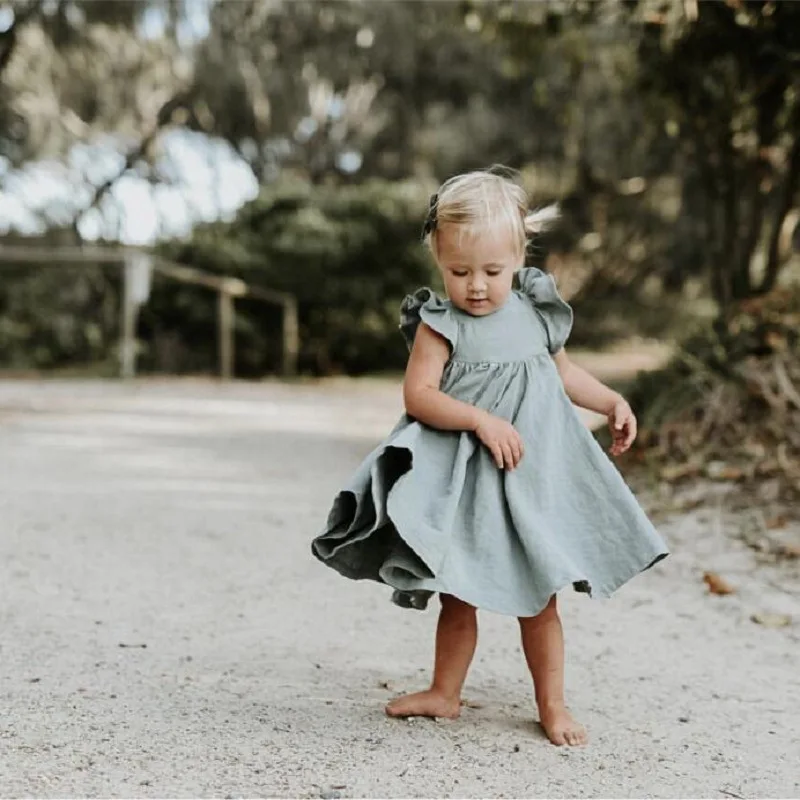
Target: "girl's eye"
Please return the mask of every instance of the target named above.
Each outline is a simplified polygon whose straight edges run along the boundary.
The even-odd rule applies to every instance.
[[[499,270],[488,270],[487,273],[490,277],[495,277],[499,275],[501,271]]]
[[[452,274],[457,277],[466,277],[467,273],[466,271],[458,271],[454,270],[453,269]]]

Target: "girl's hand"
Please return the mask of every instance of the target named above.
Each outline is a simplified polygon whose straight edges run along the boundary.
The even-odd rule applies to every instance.
[[[612,455],[617,456],[627,451],[635,439],[637,432],[637,420],[627,401],[620,397],[608,415],[608,422],[612,435],[613,440],[610,450]]]
[[[507,421],[484,411],[475,430],[477,436],[490,452],[498,468],[512,470],[517,466],[523,455],[523,446],[521,438],[515,428]]]

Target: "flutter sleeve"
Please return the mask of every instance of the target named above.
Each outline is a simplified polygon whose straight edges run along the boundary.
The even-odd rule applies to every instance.
[[[406,296],[401,305],[400,316],[400,329],[410,351],[419,325],[422,321],[448,341],[452,352],[456,346],[458,331],[458,327],[448,303],[443,300],[430,289],[426,287],[418,290],[414,293]]]
[[[558,292],[554,278],[540,270],[535,268],[521,269],[518,275],[520,290],[531,302],[541,320],[546,332],[548,341],[548,349],[551,354],[557,353],[565,344],[571,331],[573,320],[573,312],[568,303],[562,299]]]

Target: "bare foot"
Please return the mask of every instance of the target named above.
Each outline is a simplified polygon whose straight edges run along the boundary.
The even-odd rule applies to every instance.
[[[458,699],[453,700],[434,690],[428,690],[421,692],[402,696],[393,700],[387,705],[385,710],[387,715],[393,717],[410,717],[414,716],[437,717],[456,719],[460,713],[460,703]]]
[[[573,718],[563,705],[550,709],[540,709],[540,723],[550,741],[554,744],[560,746],[566,744],[572,746],[585,745],[588,741],[587,733],[584,727]]]

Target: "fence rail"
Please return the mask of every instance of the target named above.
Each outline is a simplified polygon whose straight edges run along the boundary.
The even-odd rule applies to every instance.
[[[235,299],[248,297],[282,308],[282,373],[287,376],[296,375],[299,350],[299,330],[296,298],[291,294],[252,286],[239,278],[216,275],[165,259],[146,250],[128,247],[80,246],[0,245],[0,267],[18,264],[35,264],[43,268],[72,264],[84,266],[115,265],[123,267],[122,313],[120,336],[120,373],[123,378],[134,377],[136,370],[136,331],[139,309],[149,294],[149,274],[153,272],[175,281],[204,287],[217,292],[217,345],[220,377],[226,381],[233,376],[235,357]]]

